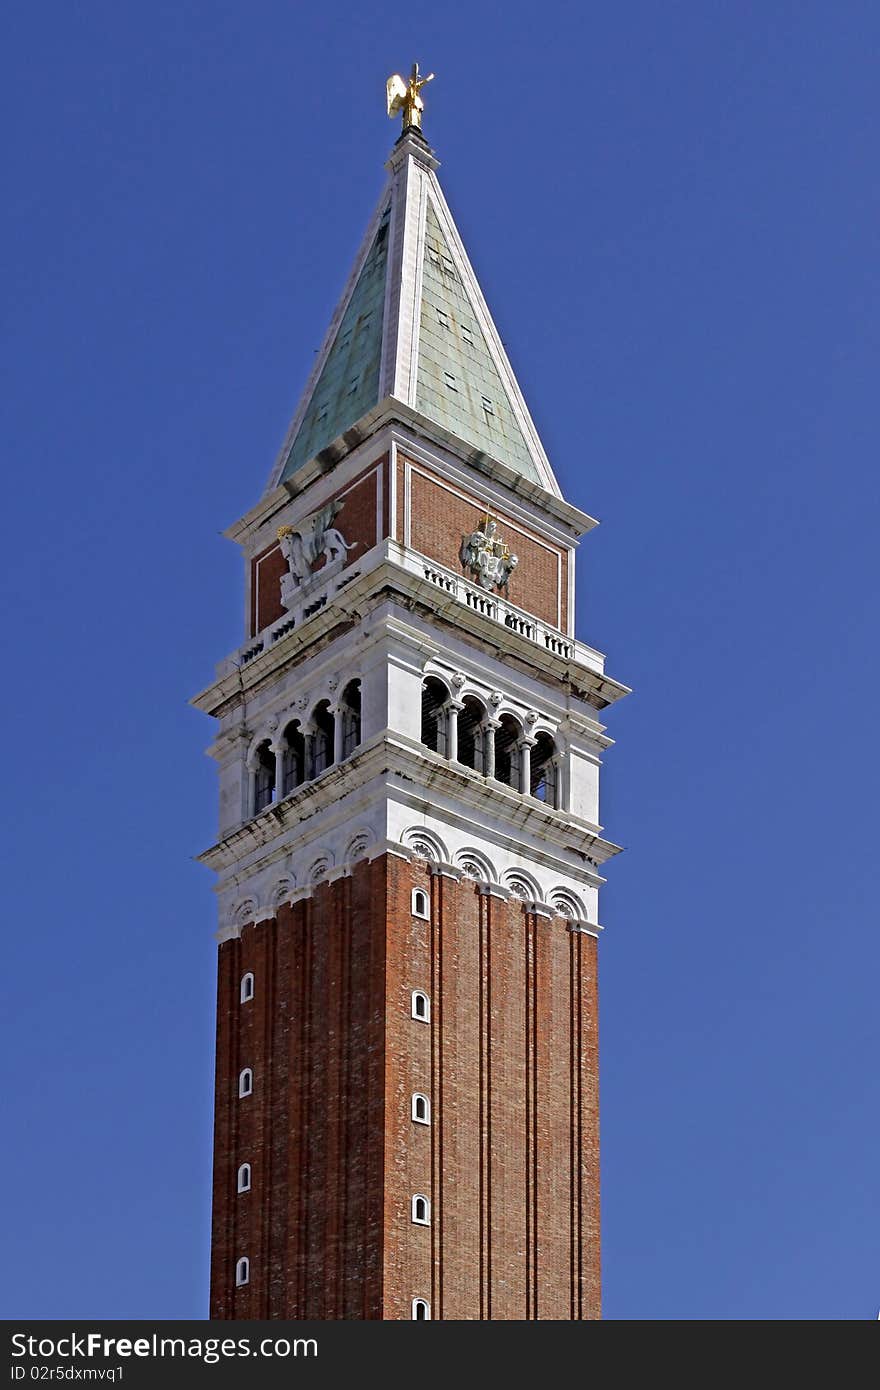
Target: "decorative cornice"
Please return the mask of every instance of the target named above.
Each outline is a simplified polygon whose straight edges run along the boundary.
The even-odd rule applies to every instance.
[[[581,644],[560,634],[568,653],[558,653],[488,616],[482,615],[428,582],[403,548],[388,540],[362,558],[359,575],[346,585],[342,595],[332,600],[301,624],[273,641],[271,629],[260,639],[268,644],[244,665],[229,663],[229,670],[189,702],[206,713],[218,717],[241,702],[247,693],[293,662],[300,662],[309,650],[352,622],[353,611],[363,616],[388,598],[389,593],[402,595],[407,604],[422,603],[434,622],[448,622],[460,629],[466,625],[469,642],[479,641],[547,681],[548,677],[565,684],[572,684],[598,709],[629,693],[629,689],[585,661]]]
[[[413,744],[385,730],[342,764],[334,764],[317,778],[236,828],[199,856],[198,861],[218,871],[238,863],[253,852],[276,843],[280,829],[294,828],[322,810],[335,805],[350,792],[361,791],[372,777],[400,776],[400,793],[416,805],[424,805],[425,797],[440,789],[472,811],[476,819],[506,820],[511,838],[519,838],[525,828],[532,827],[536,838],[546,841],[560,855],[574,854],[578,861],[577,871],[567,862],[565,872],[576,872],[588,882],[601,883],[601,878],[586,863],[601,864],[620,852],[620,847],[602,837],[599,828],[565,812],[549,810],[543,804],[457,764],[452,764],[419,744]],[[423,790],[414,797],[412,787],[420,784]]]

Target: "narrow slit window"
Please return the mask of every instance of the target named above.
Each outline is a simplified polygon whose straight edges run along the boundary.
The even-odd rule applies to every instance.
[[[430,1125],[431,1121],[430,1114],[430,1101],[423,1093],[414,1093],[412,1097],[411,1106],[411,1118],[414,1123],[425,1125]]]
[[[430,1225],[430,1202],[428,1198],[422,1194],[416,1194],[412,1197],[411,1210],[411,1218],[413,1223],[428,1226]]]
[[[426,1023],[430,1022],[430,1001],[428,995],[419,989],[412,992],[411,1013],[413,1019]]]
[[[412,898],[412,914],[420,918],[429,919],[430,913],[430,901],[427,893],[424,889],[413,889]]]
[[[237,1287],[245,1286],[249,1281],[249,1261],[247,1257],[241,1257],[236,1264],[235,1282]]]
[[[251,1182],[252,1178],[251,1167],[250,1163],[242,1163],[238,1169],[237,1182],[237,1189],[238,1193],[244,1193],[251,1190]]]
[[[414,1298],[412,1302],[412,1320],[431,1320],[430,1306],[426,1300],[419,1298]]]
[[[240,990],[240,1003],[250,1002],[254,997],[254,976],[252,972],[247,972],[241,977]]]
[[[240,1098],[244,1098],[251,1095],[253,1091],[253,1073],[251,1068],[246,1068],[241,1071],[239,1078],[239,1086],[238,1093]]]

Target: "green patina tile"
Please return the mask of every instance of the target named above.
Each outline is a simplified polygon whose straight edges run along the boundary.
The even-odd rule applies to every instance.
[[[390,208],[385,212],[311,399],[305,416],[289,452],[281,477],[286,479],[377,404],[378,399]]]
[[[506,391],[477,322],[431,205],[427,210],[416,406],[419,410],[465,440],[534,481],[541,481],[527,444],[510,407]]]

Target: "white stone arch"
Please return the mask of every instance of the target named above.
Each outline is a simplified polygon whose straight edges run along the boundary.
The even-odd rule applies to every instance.
[[[307,877],[309,885],[314,885],[324,881],[334,865],[334,856],[328,848],[319,852],[312,861],[309,868]]]
[[[405,830],[401,838],[401,843],[419,857],[433,862],[448,863],[450,859],[448,849],[440,837],[424,826],[414,826]]]
[[[456,852],[454,861],[455,866],[461,869],[465,876],[477,881],[490,883],[497,882],[497,876],[493,863],[479,850],[472,847],[466,847]]]
[[[374,839],[372,832],[368,829],[361,829],[350,840],[345,851],[343,862],[350,863],[364,858]]]
[[[456,693],[456,698],[459,702],[469,698],[476,700],[483,708],[485,716],[494,715],[494,708],[491,703],[488,688],[479,686],[469,678]]]
[[[529,731],[525,716],[525,712],[522,708],[515,705],[505,697],[497,706],[493,706],[493,718],[500,719],[505,715],[511,717],[520,727],[524,735]]]
[[[451,678],[446,671],[440,669],[429,659],[422,671],[421,676],[422,683],[429,679],[435,680],[445,688],[448,699],[460,697],[453,687]]]
[[[516,868],[507,870],[503,874],[501,882],[505,887],[509,888],[514,897],[527,901],[543,901],[543,892],[537,880],[526,870]]]
[[[240,929],[256,919],[258,912],[256,900],[251,896],[236,903],[231,910],[229,916],[230,922]]]
[[[288,903],[296,889],[296,877],[292,874],[285,874],[275,882],[269,894],[268,905],[274,915],[278,908]]]
[[[262,744],[268,743],[270,748],[274,748],[276,740],[280,735],[280,727],[276,724],[271,727],[264,725],[254,736],[249,743],[246,756],[246,766],[251,771],[255,770],[255,759],[257,751]]]
[[[557,748],[557,751],[561,751],[560,739],[557,728],[545,716],[539,715],[534,724],[530,726],[529,731],[532,737],[536,737],[541,733],[548,735],[553,741]]]
[[[558,914],[570,920],[587,921],[587,911],[580,897],[569,889],[558,887],[548,892],[548,901]]]

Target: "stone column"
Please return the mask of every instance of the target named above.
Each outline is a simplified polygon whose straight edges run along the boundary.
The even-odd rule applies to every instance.
[[[565,761],[561,753],[556,752],[551,759],[555,774],[554,781],[553,809],[563,809],[565,804],[564,797],[563,780],[565,768]]]
[[[343,713],[341,704],[329,706],[329,711],[334,720],[334,736],[333,763],[338,764],[342,761],[343,751]]]
[[[284,776],[284,761],[287,748],[286,740],[281,738],[270,746],[275,758],[275,787],[273,800],[277,802],[281,800],[284,794],[283,786]]]
[[[483,726],[484,750],[484,776],[495,778],[495,732],[500,726],[500,719],[488,718]]]
[[[314,752],[315,726],[309,722],[301,726],[304,739],[304,756],[303,783],[313,780],[314,774]]]
[[[536,742],[535,738],[527,736],[520,740],[518,746],[520,754],[520,792],[527,795],[531,792],[531,750]]]
[[[451,698],[446,704],[447,720],[447,758],[454,763],[458,760],[458,716],[464,707],[463,702]]]

